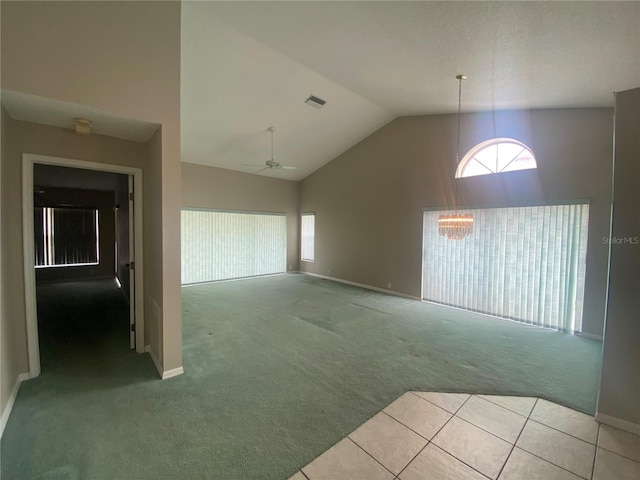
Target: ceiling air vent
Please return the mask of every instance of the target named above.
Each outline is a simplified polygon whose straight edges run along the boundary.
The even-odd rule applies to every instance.
[[[305,101],[306,104],[318,109],[322,108],[326,103],[326,101],[320,98],[313,95],[310,95]]]

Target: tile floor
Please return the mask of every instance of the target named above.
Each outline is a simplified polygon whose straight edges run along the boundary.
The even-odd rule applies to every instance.
[[[589,416],[539,398],[424,392],[407,392],[345,438],[296,473],[290,480],[434,480],[438,479],[483,480],[489,479],[510,480],[580,480],[640,480],[640,437],[597,422]]]

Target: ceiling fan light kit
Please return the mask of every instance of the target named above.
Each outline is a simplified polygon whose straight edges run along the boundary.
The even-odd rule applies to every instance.
[[[266,129],[271,135],[271,156],[269,160],[265,161],[265,163],[261,165],[249,165],[245,164],[245,166],[250,167],[263,167],[255,173],[259,173],[267,169],[280,170],[294,170],[298,168],[297,166],[282,165],[274,159],[274,153],[273,155],[274,147],[274,137],[275,127],[271,126]]]

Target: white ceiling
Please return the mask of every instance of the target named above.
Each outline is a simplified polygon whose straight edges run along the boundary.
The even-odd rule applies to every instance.
[[[91,129],[94,134],[104,135],[139,142],[147,142],[160,125],[152,123],[121,117],[114,114],[83,105],[7,90],[2,90],[0,94],[3,105],[10,116],[17,120],[37,123],[71,129],[75,126],[74,118],[79,117],[91,120]]]
[[[275,125],[274,144],[274,159],[282,164],[296,166],[297,170],[264,170],[261,174],[295,180],[303,178],[393,119],[395,115],[363,97],[242,33],[217,21],[209,3],[201,2],[193,4],[183,4],[182,13],[181,129],[182,161],[255,173],[262,167],[243,167],[262,164],[270,158],[270,135],[266,128]],[[303,103],[311,93],[328,101],[322,109],[316,109]]]
[[[463,86],[463,109],[468,111],[494,109],[613,106],[613,92],[640,86],[640,2],[454,2],[384,2],[368,1],[346,2],[182,2],[182,161],[252,172],[257,170],[242,165],[261,163],[269,158],[269,126],[276,126],[275,157],[278,162],[301,167],[295,171],[266,171],[261,174],[299,180],[342,153],[397,116],[451,112],[457,109],[457,72],[470,76]],[[328,101],[323,110],[316,110],[302,103],[311,93]]]
[[[465,104],[469,109],[574,107],[613,105],[611,92],[639,86],[640,79],[640,2],[499,2],[215,2],[199,4],[199,8],[226,23],[399,115],[452,112],[457,102],[455,75],[462,72],[470,75],[465,87]]]

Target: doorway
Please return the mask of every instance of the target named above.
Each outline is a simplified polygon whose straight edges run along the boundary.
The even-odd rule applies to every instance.
[[[142,266],[142,171],[137,168],[29,154],[23,154],[23,228],[25,289],[30,377],[41,374],[40,334],[46,334],[48,339],[55,338],[50,328],[39,333],[39,320],[44,321],[44,304],[48,305],[47,310],[62,310],[60,305],[69,305],[74,313],[63,324],[68,333],[78,333],[79,342],[92,338],[85,334],[92,329],[81,319],[88,316],[96,319],[95,330],[105,332],[106,323],[97,325],[102,314],[110,311],[115,326],[125,323],[120,333],[125,333],[130,347],[139,353],[144,353],[144,334]],[[86,301],[73,300],[79,291],[87,294]],[[83,313],[82,305],[96,308],[92,314]],[[39,319],[37,305],[41,308],[42,314]],[[49,326],[56,324],[49,318]]]

